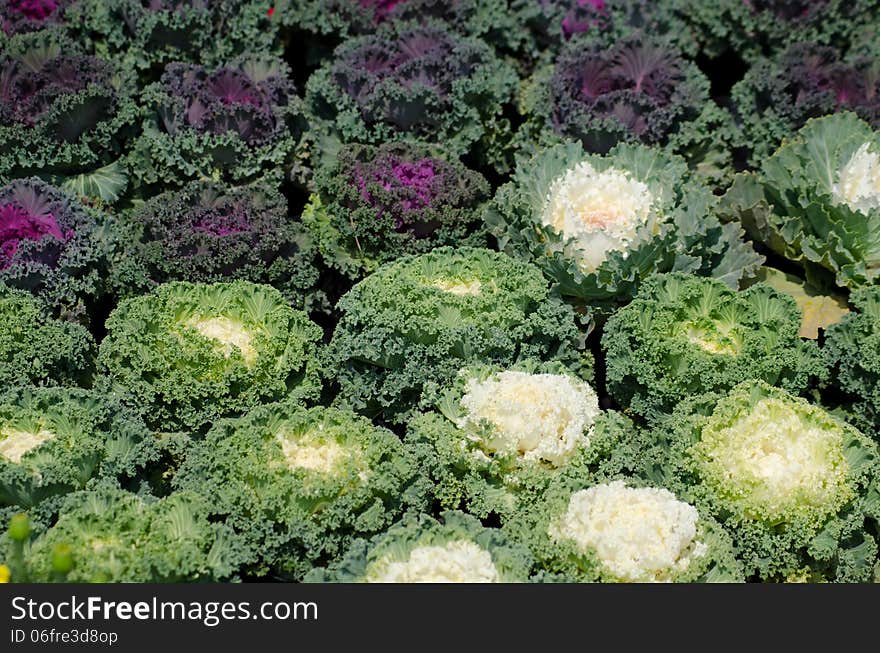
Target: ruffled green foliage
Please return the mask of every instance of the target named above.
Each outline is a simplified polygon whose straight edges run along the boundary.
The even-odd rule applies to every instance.
[[[315,191],[303,213],[303,220],[316,239],[326,263],[353,278],[374,270],[379,266],[407,254],[420,254],[440,246],[484,246],[489,243],[481,222],[481,210],[490,193],[489,185],[483,176],[455,160],[442,157],[427,147],[394,142],[375,147],[357,144],[342,147],[333,162],[320,168],[315,175]]]
[[[491,44],[512,48],[516,47],[523,38],[514,15],[509,12],[505,4],[494,0],[282,0],[275,3],[275,10],[281,21],[315,34],[343,36],[372,33],[384,26],[411,21],[415,22],[440,21],[459,33],[474,37],[479,37]]]
[[[690,56],[698,54],[702,34],[687,21],[688,12],[675,0],[660,2],[645,0],[512,0],[510,4],[519,24],[525,25],[529,34],[528,45],[531,58],[540,58],[548,52],[556,52],[569,40],[584,39],[609,45],[638,31],[650,34],[655,38],[671,44]]]
[[[0,323],[3,327],[0,331],[0,387],[5,388],[20,385],[88,385],[91,381],[94,365],[95,344],[89,332],[81,326],[68,322],[51,319],[42,304],[25,291],[10,289],[0,282]]]
[[[620,142],[661,146],[683,157],[694,171],[711,183],[720,184],[729,176],[731,163],[729,146],[734,133],[732,118],[711,100],[709,81],[696,66],[670,45],[639,33],[606,45],[586,39],[574,39],[563,48],[553,64],[542,66],[522,85],[519,107],[526,120],[517,137],[522,151],[531,152],[536,146],[551,145],[566,139],[579,140],[589,152],[604,154]]]
[[[880,280],[880,192],[876,180],[880,172],[880,138],[877,131],[851,113],[846,112],[812,120],[762,164],[760,172],[739,174],[722,201],[722,211],[743,224],[750,234],[784,257],[802,264],[816,285],[834,285],[851,288],[873,284]]]
[[[260,407],[240,419],[219,421],[200,443],[191,450],[174,481],[177,487],[194,491],[210,500],[213,515],[220,517],[246,541],[254,554],[250,564],[257,573],[273,572],[289,578],[299,578],[317,563],[326,563],[341,554],[354,536],[369,536],[386,528],[408,507],[422,507],[424,491],[412,458],[397,436],[352,413],[324,407],[305,409],[288,402]]]
[[[805,390],[816,377],[824,377],[826,369],[815,343],[799,338],[800,312],[793,298],[760,283],[740,292],[733,291],[718,281],[679,274],[669,274],[648,279],[634,301],[614,314],[605,325],[602,342],[606,355],[606,380],[609,392],[616,401],[638,415],[648,417],[671,410],[683,398],[694,394],[726,390],[747,379],[760,379],[797,393]]]
[[[708,188],[692,178],[682,158],[645,145],[618,144],[605,156],[586,153],[579,142],[566,142],[547,148],[529,160],[519,160],[511,181],[500,188],[484,217],[503,252],[535,262],[557,283],[562,294],[576,303],[607,310],[632,299],[643,279],[658,272],[680,271],[715,277],[735,289],[743,279],[753,275],[763,260],[742,238],[743,233],[738,224],[721,225],[715,214],[715,200]],[[629,180],[637,182],[650,205],[641,216],[634,216],[630,205],[641,198],[620,196],[617,192],[634,192],[632,186],[606,193],[607,173],[620,172]],[[576,224],[579,233],[567,233],[559,229],[550,204],[562,185],[571,187],[571,205],[565,209]]]
[[[475,517],[456,511],[443,511],[440,522],[425,514],[406,514],[402,520],[368,541],[363,539],[356,540],[342,559],[327,569],[315,569],[307,575],[306,582],[360,583],[405,582],[524,582],[528,579],[533,560],[528,550],[521,545],[513,542],[497,529],[484,528]],[[462,554],[477,558],[482,564],[468,567]]]
[[[137,415],[92,391],[60,388],[13,388],[0,395],[0,505],[30,508],[48,498],[84,488],[96,479],[105,479],[114,482],[135,478],[158,453],[151,435]]]
[[[876,128],[880,126],[880,50],[854,47],[846,57],[836,48],[809,43],[795,43],[772,57],[757,60],[741,80],[734,85],[731,94],[740,127],[737,146],[745,148],[750,166],[760,168],[779,145],[811,119],[842,111],[853,111]]]
[[[680,14],[701,36],[704,46],[703,50],[712,56],[731,49],[745,59],[754,59],[764,53],[777,51],[792,42],[814,42],[824,44],[850,43],[868,37],[880,16],[877,3],[873,0],[720,0],[713,2],[685,2],[679,3],[687,9]]]
[[[220,417],[237,415],[258,404],[277,400],[314,398],[320,387],[316,365],[316,346],[323,333],[303,312],[292,309],[275,288],[243,281],[226,283],[202,284],[175,282],[164,284],[148,295],[122,301],[106,321],[107,335],[100,345],[99,364],[103,376],[97,383],[102,389],[119,394],[143,413],[150,427],[160,430],[197,429]]]
[[[314,295],[319,273],[317,262],[318,253],[311,237],[300,222],[289,218],[287,200],[269,180],[247,186],[233,187],[214,182],[192,182],[178,191],[169,191],[152,198],[118,219],[120,246],[112,271],[119,294],[124,296],[149,291],[157,285],[168,281],[217,282],[239,279],[270,285],[281,291],[287,301],[297,308],[309,308],[321,301]]]
[[[851,398],[854,423],[880,441],[880,288],[875,287],[858,291],[850,298],[855,310],[844,317],[842,321],[829,329],[823,350],[832,366],[831,379]]]
[[[746,381],[725,394],[711,394],[684,399],[667,422],[659,426],[654,433],[656,448],[651,474],[676,488],[688,489],[697,499],[699,509],[710,511],[732,534],[747,575],[762,580],[827,580],[864,582],[871,580],[878,547],[873,537],[880,514],[880,464],[876,444],[854,428],[808,402],[759,381]]]
[[[0,158],[0,184],[13,178],[36,174],[52,176],[59,180],[103,167],[119,159],[136,134],[139,111],[130,97],[129,80],[108,61],[85,54],[76,42],[51,31],[20,35],[10,39],[0,53],[0,76],[4,80],[0,92],[0,141],[3,145],[3,154]]]
[[[346,143],[354,142],[380,144],[396,139],[427,143],[441,143],[453,157],[472,153],[482,162],[506,168],[503,149],[511,138],[509,122],[502,115],[503,106],[512,99],[517,80],[514,69],[496,56],[486,43],[456,34],[438,22],[426,25],[403,23],[381,28],[375,34],[349,39],[336,49],[333,58],[310,77],[306,87],[306,103],[314,139],[330,138]]]
[[[419,456],[424,475],[431,480],[435,500],[444,508],[465,508],[469,513],[482,517],[494,513],[504,520],[540,498],[550,483],[561,474],[576,476],[599,472],[610,474],[638,468],[640,464],[633,424],[619,413],[599,411],[597,396],[590,387],[562,364],[524,361],[509,367],[475,365],[462,370],[451,386],[437,390],[437,411],[418,415],[409,420],[406,437]],[[466,404],[465,398],[487,380],[494,385],[486,390],[496,398],[494,405],[482,406],[474,413]]]
[[[628,514],[627,503],[634,498],[619,486],[665,493],[664,487],[634,477],[616,476],[617,482],[610,484],[613,492],[623,492],[622,500],[615,505],[597,505],[594,515],[578,506],[578,494],[609,484],[607,476],[567,475],[555,482],[539,500],[523,506],[518,515],[504,526],[503,530],[514,540],[527,546],[536,558],[537,581],[566,582],[739,582],[743,580],[742,565],[738,562],[730,536],[707,511],[698,510],[693,534],[686,546],[682,546],[674,566],[664,568],[657,562],[663,557],[654,550],[666,544],[661,538],[682,537],[677,528],[637,505]],[[591,519],[599,519],[592,531],[594,541],[578,542],[561,524],[567,519],[585,529]],[[676,501],[688,502],[688,494],[675,492]],[[615,533],[615,523],[622,530]],[[652,529],[647,533],[639,529]]]
[[[43,298],[55,313],[72,320],[88,323],[88,315],[105,296],[108,290],[106,281],[112,244],[105,224],[107,216],[74,199],[66,192],[33,177],[13,181],[0,188],[0,281],[9,286],[29,291]]]
[[[273,52],[277,35],[273,22],[267,14],[265,3],[250,0],[80,0],[66,13],[66,21],[73,30],[95,43],[96,50],[104,56],[121,57],[125,64],[147,72],[161,70],[162,65],[175,61],[199,63],[219,63],[246,52]]]
[[[210,503],[192,493],[179,493],[158,500],[108,488],[70,494],[62,505],[58,522],[32,542],[25,558],[28,580],[32,582],[124,583],[197,582],[226,580],[235,576],[246,551],[224,525],[211,523],[208,518]]]
[[[449,383],[468,362],[508,365],[521,358],[556,359],[580,364],[582,355],[576,350],[580,337],[572,309],[550,294],[547,282],[535,267],[490,250],[473,248],[439,248],[431,252],[387,264],[353,287],[337,304],[342,315],[327,351],[328,370],[340,385],[340,399],[360,412],[400,422],[417,406],[425,383]]]
[[[159,81],[146,87],[141,94],[141,103],[147,110],[142,136],[135,145],[131,163],[132,172],[139,185],[150,187],[156,185],[163,190],[178,187],[190,179],[217,179],[242,184],[274,170],[290,170],[305,124],[289,67],[281,59],[262,54],[245,55],[213,69],[194,64],[169,63]]]

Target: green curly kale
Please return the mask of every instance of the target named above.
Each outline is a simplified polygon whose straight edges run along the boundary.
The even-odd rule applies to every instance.
[[[718,281],[675,273],[657,276],[645,282],[636,300],[610,317],[604,329],[602,346],[606,353],[607,383],[610,395],[622,406],[641,416],[648,417],[672,410],[681,399],[690,395],[728,389],[745,379],[760,379],[796,392],[805,390],[815,377],[824,377],[826,369],[815,343],[800,338],[800,312],[794,299],[760,283],[737,293]]]
[[[208,518],[210,503],[192,493],[177,493],[159,500],[108,488],[69,494],[62,505],[57,523],[33,540],[25,558],[28,580],[35,582],[125,583],[221,581],[234,577],[247,552],[224,525],[210,522]]]
[[[853,405],[854,423],[880,441],[880,287],[861,289],[850,297],[856,310],[845,316],[841,322],[829,328],[823,350],[832,366],[831,377],[839,387],[851,397]]]
[[[355,541],[343,558],[326,569],[315,569],[307,575],[306,582],[373,583],[431,583],[444,582],[461,583],[524,582],[528,579],[533,557],[526,548],[509,540],[500,530],[484,528],[476,517],[455,511],[441,512],[441,522],[425,514],[406,514],[403,519],[369,541],[361,539]]]
[[[875,442],[822,409],[765,383],[753,380],[744,382],[724,394],[709,394],[683,400],[669,419],[656,428],[651,476],[664,479],[672,489],[692,492],[700,509],[709,511],[732,535],[747,576],[765,580],[816,579],[863,582],[871,580],[878,547],[872,535],[880,518],[880,459]]]
[[[104,376],[97,381],[100,388],[116,393],[143,412],[149,426],[162,430],[199,429],[218,417],[238,415],[256,405],[278,400],[314,398],[320,388],[316,359],[316,345],[323,335],[320,328],[303,313],[290,307],[278,291],[269,286],[239,281],[226,283],[204,284],[173,282],[161,285],[149,295],[123,300],[106,321],[107,335],[99,349],[99,367]]]
[[[461,370],[451,387],[438,390],[437,413],[420,414],[410,419],[406,437],[419,457],[425,476],[431,480],[436,501],[444,508],[466,507],[468,512],[481,517],[494,513],[504,520],[523,506],[538,500],[551,482],[561,474],[586,475],[599,470],[608,473],[637,469],[640,459],[634,447],[633,425],[620,414],[600,410],[597,396],[592,387],[561,364],[524,361],[509,367],[475,365]]]
[[[0,322],[4,326],[0,331],[0,387],[4,388],[19,385],[89,385],[94,369],[95,344],[93,338],[84,327],[69,322],[51,319],[41,302],[25,291],[12,289],[0,283]]]
[[[374,0],[280,0],[275,3],[275,12],[284,24],[293,24],[302,30],[322,35],[335,35],[346,37],[374,32],[382,26],[411,21],[426,22],[438,19],[456,32],[480,38],[492,44],[513,47],[525,38],[506,4],[493,0]]]
[[[93,391],[61,388],[12,388],[0,395],[0,505],[30,508],[49,498],[84,488],[96,479],[120,482],[137,477],[146,464],[157,458],[157,449],[150,433],[136,414]]]
[[[109,56],[119,57],[128,65],[148,73],[168,62],[179,61],[215,63],[246,52],[271,52],[276,45],[277,32],[266,11],[265,3],[253,0],[223,0],[219,2],[204,0],[79,0],[66,12],[66,22],[81,38],[95,42],[95,48]]]
[[[273,572],[296,580],[317,563],[326,563],[342,553],[353,537],[372,535],[388,527],[407,507],[422,508],[425,490],[412,457],[397,436],[348,411],[321,407],[305,409],[288,402],[260,407],[240,419],[219,421],[188,455],[174,481],[176,487],[199,493],[212,503],[212,512],[243,537],[254,553],[250,566],[258,573]]]
[[[523,358],[560,359],[577,365],[583,357],[577,349],[580,338],[573,310],[550,294],[547,282],[536,267],[486,249],[444,247],[419,256],[405,257],[384,266],[356,285],[337,303],[342,315],[328,348],[327,359],[341,388],[340,399],[360,412],[402,422],[417,405],[425,384],[450,382],[468,362],[481,361],[506,365]]]

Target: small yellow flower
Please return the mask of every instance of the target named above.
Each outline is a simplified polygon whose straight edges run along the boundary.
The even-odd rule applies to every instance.
[[[11,573],[9,568],[5,565],[0,565],[0,583],[9,583],[11,579]]]

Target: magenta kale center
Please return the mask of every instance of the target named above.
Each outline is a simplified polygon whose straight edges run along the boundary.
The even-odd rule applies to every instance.
[[[51,16],[59,8],[59,3],[55,0],[10,0],[8,4],[8,10],[35,22],[42,22]]]
[[[0,205],[0,251],[2,255],[0,262],[0,269],[4,269],[10,265],[14,256],[23,240],[38,241],[45,236],[49,236],[63,242],[65,238],[54,216],[50,213],[32,213],[14,203]]]

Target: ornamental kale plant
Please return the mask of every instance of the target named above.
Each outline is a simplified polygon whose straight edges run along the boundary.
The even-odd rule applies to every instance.
[[[723,200],[724,211],[733,219],[739,220],[756,240],[761,241],[781,255],[804,266],[808,277],[819,286],[858,288],[875,284],[880,280],[880,137],[877,130],[849,111],[810,121],[763,162],[759,172],[739,174]]]
[[[511,181],[500,188],[484,216],[490,231],[498,240],[499,248],[514,256],[535,262],[557,284],[562,295],[589,309],[608,310],[631,299],[644,279],[658,272],[681,271],[715,277],[735,289],[743,279],[752,276],[763,259],[742,241],[743,230],[735,223],[722,225],[715,214],[715,200],[708,188],[692,178],[685,162],[679,157],[646,145],[617,144],[606,156],[587,154],[578,142],[565,142],[546,149],[529,160],[520,159]]]
[[[880,493],[878,489],[878,453],[876,444],[856,429],[806,401],[759,381],[748,380],[727,392],[689,398],[682,401],[669,421],[656,429],[657,448],[653,474],[667,479],[671,489],[692,492],[698,507],[718,519],[732,535],[747,576],[767,580],[836,581],[863,582],[871,580],[878,547],[871,533],[880,518]]]
[[[642,583],[665,582],[742,582],[742,565],[737,561],[731,538],[710,514],[689,502],[686,494],[678,494],[636,478],[627,477],[610,480],[580,476],[561,479],[548,490],[540,501],[525,505],[518,516],[503,527],[512,538],[527,545],[538,562],[537,580],[560,582],[633,582]]]
[[[261,55],[236,60],[212,70],[196,64],[172,63],[167,65],[161,79],[144,90],[142,102],[149,110],[142,138],[138,141],[132,164],[134,174],[143,185],[159,184],[163,188],[179,186],[190,179],[216,178],[239,183],[252,180],[271,170],[289,168],[302,129],[300,107],[289,68],[281,60]]]
[[[0,282],[0,323],[3,327],[0,331],[0,388],[31,385],[89,386],[94,366],[95,344],[93,338],[85,328],[79,325],[50,318],[44,304],[25,291],[10,288]]]
[[[0,163],[0,181],[35,173],[71,177],[113,164],[121,156],[134,133],[138,111],[128,95],[128,84],[109,62],[83,53],[75,43],[59,36],[36,33],[12,39],[0,53],[0,142],[4,145]],[[104,199],[116,199],[111,191]]]
[[[64,23],[66,10],[77,0],[0,0],[0,30],[8,36],[41,30]]]
[[[637,33],[608,46],[577,38],[563,48],[554,64],[540,67],[524,86],[520,107],[527,121],[520,138],[523,148],[533,149],[534,144],[553,144],[567,138],[581,141],[587,151],[603,154],[622,142],[663,146],[683,156],[697,172],[716,183],[723,179],[730,164],[727,142],[732,135],[730,118],[710,99],[708,79],[673,47]]]
[[[199,582],[227,580],[236,576],[244,555],[242,548],[224,525],[211,523],[207,517],[209,503],[191,493],[176,493],[161,500],[106,487],[100,487],[93,490],[72,493],[62,502],[58,522],[31,542],[24,561],[28,579],[34,582],[124,583]]]
[[[21,387],[7,389],[0,397],[0,505],[30,508],[50,498],[60,496],[93,484],[98,479],[113,483],[125,482],[136,478],[148,462],[156,459],[157,453],[154,439],[138,416],[131,411],[123,409],[117,402],[92,391],[78,389]]]
[[[384,25],[406,22],[422,22],[441,21],[458,33],[482,38],[489,44],[500,45],[510,48],[516,47],[523,36],[517,26],[514,14],[508,12],[505,5],[494,0],[284,0],[275,3],[276,12],[280,14],[282,22],[295,24],[300,29],[319,34],[333,34],[342,36],[371,33]]]
[[[319,391],[316,364],[316,346],[322,332],[303,312],[292,309],[275,288],[243,281],[203,284],[180,282],[164,283],[148,295],[123,300],[106,321],[107,335],[100,345],[99,364],[104,377],[97,384],[106,391],[120,394],[124,400],[143,412],[149,426],[159,431],[196,430],[221,417],[241,414],[257,404],[284,399],[312,399]]]
[[[641,416],[650,417],[672,410],[682,398],[711,391],[724,391],[747,379],[760,379],[796,392],[804,391],[814,379],[824,377],[825,366],[814,343],[800,339],[799,333],[801,316],[794,299],[763,284],[756,284],[741,292],[734,291],[715,280],[680,274],[657,275],[646,281],[633,302],[617,311],[606,323],[601,343],[606,355],[606,371],[609,393],[622,406]]]
[[[405,23],[379,29],[376,34],[350,39],[336,49],[334,57],[310,77],[306,90],[306,101],[313,128],[325,132],[328,137],[344,142],[382,143],[398,139],[441,144],[453,155],[473,154],[487,163],[502,161],[500,149],[509,138],[510,124],[502,116],[503,105],[512,99],[517,77],[513,68],[499,59],[485,42],[457,35],[439,24],[423,25]]]
[[[845,392],[852,403],[851,415],[854,423],[880,442],[880,288],[875,286],[855,292],[850,300],[855,310],[844,317],[842,321],[828,328],[824,351],[832,367],[831,379]]]
[[[304,409],[290,402],[259,407],[240,419],[219,421],[200,443],[192,449],[174,480],[176,486],[203,496],[211,503],[211,514],[221,519],[241,537],[250,551],[249,563],[257,572],[269,570],[291,579],[299,579],[316,564],[327,563],[342,554],[354,536],[369,536],[388,527],[407,507],[422,508],[423,488],[408,450],[396,435],[351,412],[322,407]]]
[[[306,577],[306,582],[379,583],[435,583],[442,582],[465,583],[511,583],[528,581],[533,556],[526,548],[512,541],[497,529],[484,528],[476,517],[456,511],[443,511],[439,522],[428,515],[411,513],[382,533],[368,540],[356,540],[344,557],[327,569],[316,569]]]
[[[86,320],[88,310],[103,297],[110,245],[104,239],[103,218],[74,200],[66,193],[36,178],[28,178],[14,181],[0,188],[0,280],[9,286],[29,291],[45,299],[56,313],[73,319]]]
[[[0,0],[0,525],[0,582],[98,582],[880,582],[880,0]]]
[[[793,42],[837,43],[844,44],[868,41],[876,37],[872,29],[878,19],[878,4],[872,0],[719,0],[715,2],[681,2],[681,15],[701,37],[705,49],[713,56],[730,49],[747,59],[753,59],[765,53],[778,51]]]
[[[317,253],[311,238],[301,223],[290,218],[286,200],[270,181],[240,187],[230,187],[220,183],[196,181],[188,184],[178,191],[169,191],[156,196],[120,219],[121,233],[120,260],[115,261],[113,271],[119,291],[123,295],[145,292],[167,281],[216,282],[240,279],[276,287],[292,305],[298,308],[310,308],[321,301],[314,293],[319,273],[316,264]]]
[[[96,49],[125,59],[126,63],[149,73],[169,62],[178,61],[211,64],[221,63],[245,52],[271,52],[275,49],[276,29],[266,12],[265,3],[248,0],[79,0],[67,14],[74,28],[96,44]]]
[[[608,45],[638,30],[668,42],[689,55],[697,54],[701,38],[699,31],[693,28],[686,19],[686,14],[677,2],[652,2],[648,0],[512,0],[511,6],[520,24],[525,24],[531,34],[532,56],[538,58],[548,52],[558,52],[559,48],[571,39],[585,38]]]
[[[877,129],[880,124],[880,58],[868,51],[856,49],[844,58],[836,48],[808,43],[795,43],[774,58],[758,60],[741,81],[733,87],[732,96],[742,127],[742,140],[750,155],[749,163],[759,168],[777,146],[810,119],[841,111],[852,111]]]
[[[449,383],[469,361],[510,365],[522,358],[559,359],[577,365],[583,363],[579,345],[579,334],[573,310],[551,294],[547,282],[536,267],[487,249],[463,248],[440,248],[419,256],[404,257],[385,265],[359,283],[339,301],[337,308],[342,312],[327,353],[327,363],[341,389],[339,399],[360,412],[390,421],[404,421],[419,403],[425,386]]]
[[[425,477],[431,480],[435,501],[445,508],[464,506],[469,513],[485,518],[494,513],[504,522],[524,506],[539,501],[550,484],[561,475],[582,476],[597,472],[612,473],[639,468],[639,455],[631,445],[635,427],[618,413],[600,410],[598,398],[592,386],[558,362],[542,363],[524,361],[507,367],[476,364],[462,369],[452,384],[436,391],[436,411],[415,416],[408,422],[407,437],[420,459]]]
[[[407,254],[418,254],[443,245],[484,246],[488,244],[481,218],[482,205],[489,199],[489,186],[485,178],[455,160],[436,155],[427,147],[396,142],[375,146],[355,144],[341,147],[333,163],[320,169],[315,176],[316,190],[303,214],[303,221],[315,237],[325,262],[350,276],[372,271],[379,265]]]

